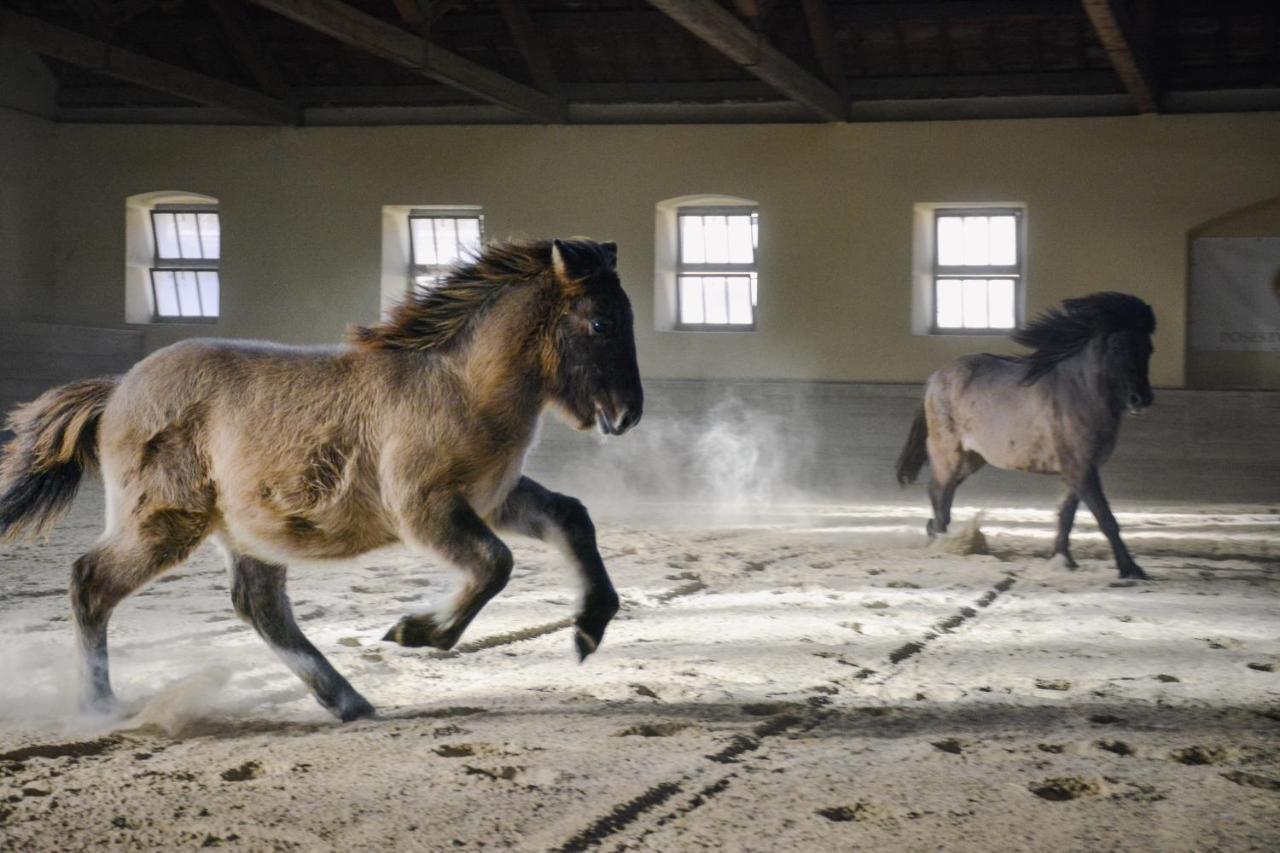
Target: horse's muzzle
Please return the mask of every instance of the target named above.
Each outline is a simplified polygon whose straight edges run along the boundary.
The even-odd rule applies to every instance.
[[[1149,391],[1144,393],[1132,393],[1128,396],[1127,403],[1128,411],[1134,415],[1138,415],[1142,413],[1154,403],[1154,394]]]
[[[622,406],[618,407],[608,404],[596,403],[596,423],[602,433],[606,435],[621,435],[639,422],[643,409],[639,406]]]

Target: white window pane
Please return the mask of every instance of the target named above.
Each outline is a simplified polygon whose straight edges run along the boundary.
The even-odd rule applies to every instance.
[[[187,271],[180,271],[175,274],[177,281],[178,298],[181,317],[198,317],[202,315],[199,297],[198,284],[195,272]]]
[[[758,251],[758,213],[752,213],[751,216],[752,244],[754,250]]]
[[[757,305],[757,291],[758,277],[756,273],[752,273],[750,276],[750,281],[751,303],[753,310]]]
[[[722,276],[708,276],[703,278],[703,285],[706,323],[716,325],[723,325],[729,322],[728,315],[726,279]]]
[[[478,253],[480,246],[480,220],[476,218],[462,218],[457,221],[457,235],[460,248],[464,256],[472,256]]]
[[[750,279],[746,276],[735,276],[727,279],[729,308],[728,315],[729,324],[740,325],[750,325],[752,321],[751,294]]]
[[[989,327],[987,305],[987,282],[983,279],[964,279],[963,284],[963,304],[964,328],[985,328]]]
[[[729,261],[728,229],[727,217],[714,215],[703,217],[707,263],[724,263]]]
[[[680,216],[681,234],[681,263],[705,263],[706,255],[702,216]]]
[[[166,317],[179,316],[179,309],[173,273],[169,271],[152,271],[152,277],[156,303],[155,308],[157,316]]]
[[[729,263],[754,263],[754,253],[751,223],[751,217],[747,215],[728,217]]]
[[[936,312],[938,328],[961,328],[963,324],[963,306],[962,293],[963,289],[961,281],[956,279],[938,279],[936,283]]]
[[[937,224],[937,250],[938,264],[944,266],[957,266],[964,264],[964,245],[963,222],[962,218],[953,216],[938,217]]]
[[[220,281],[218,271],[198,271],[197,276],[201,306],[204,317],[217,317],[219,313]]]
[[[1010,279],[994,279],[988,281],[988,301],[989,323],[992,328],[1012,329],[1015,325],[1015,290],[1014,281]]]
[[[179,249],[177,232],[173,213],[154,213],[153,220],[155,231],[157,257],[163,259],[176,259],[181,257]]]
[[[201,213],[197,215],[204,259],[220,259],[220,222],[218,213]]]
[[[989,218],[990,257],[989,264],[995,266],[1011,266],[1017,263],[1017,249],[1015,217],[1011,216],[995,216]]]
[[[177,213],[176,217],[179,245],[182,259],[200,259],[202,256],[197,218],[195,213]]]
[[[987,265],[989,261],[988,217],[982,216],[965,216],[964,221],[964,264],[969,265]]]
[[[435,247],[433,220],[425,217],[410,218],[411,236],[414,262],[419,265],[433,265],[438,263]]]
[[[439,218],[435,220],[436,230],[436,244],[438,263],[445,265],[455,264],[459,257],[459,247],[457,241],[457,233],[456,220],[452,218]]]
[[[687,324],[700,324],[704,322],[703,294],[701,277],[691,276],[682,276],[680,280],[680,314],[681,322]]]

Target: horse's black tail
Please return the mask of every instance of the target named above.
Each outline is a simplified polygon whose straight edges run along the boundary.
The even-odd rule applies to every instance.
[[[924,408],[922,404],[914,419],[906,442],[897,460],[896,467],[897,481],[903,486],[915,482],[928,457],[927,446],[928,427]]]
[[[40,532],[51,526],[69,507],[85,471],[97,466],[98,422],[119,379],[110,377],[80,381],[51,389],[35,400],[14,409],[5,425],[15,436],[0,452],[0,541]]]

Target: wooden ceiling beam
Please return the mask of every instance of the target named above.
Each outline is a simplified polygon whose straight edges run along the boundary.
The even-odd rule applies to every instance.
[[[713,0],[647,0],[654,6],[699,38],[740,65],[750,73],[773,86],[792,100],[805,106],[829,121],[845,121],[849,114],[848,102],[840,94],[779,51]]]
[[[1115,0],[1082,0],[1084,9],[1119,78],[1135,101],[1141,113],[1158,113],[1160,95],[1158,83],[1149,59],[1138,40],[1138,34],[1132,21],[1124,21],[1124,12]]]
[[[287,103],[290,99],[289,85],[266,51],[258,34],[249,18],[243,0],[209,0],[210,6],[226,35],[230,47],[264,92]]]
[[[432,45],[422,38],[335,0],[250,0],[256,4],[359,49],[396,63],[430,78],[462,90],[484,100],[527,115],[545,123],[565,123],[568,112],[565,102],[499,74],[438,46]]]
[[[527,0],[499,0],[499,6],[502,16],[511,35],[528,68],[532,79],[539,89],[558,97],[562,96],[561,86],[542,36],[537,29],[528,10]]]
[[[299,123],[299,111],[288,103],[220,80],[109,45],[100,41],[37,19],[0,9],[0,36],[5,36],[35,52],[93,72],[172,94],[201,104],[223,108],[261,123],[286,125]]]
[[[848,88],[843,66],[836,48],[833,29],[831,25],[827,0],[803,0],[803,9],[807,25],[819,64],[828,83],[847,101],[848,97]]]

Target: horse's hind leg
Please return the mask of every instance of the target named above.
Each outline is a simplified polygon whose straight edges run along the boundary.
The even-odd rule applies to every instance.
[[[522,477],[499,512],[497,522],[500,529],[509,529],[556,545],[577,570],[585,586],[583,601],[575,620],[575,642],[580,658],[584,659],[597,649],[606,627],[619,609],[619,598],[608,575],[597,547],[594,526],[586,509],[578,499],[552,492],[527,477]]]
[[[114,696],[110,685],[107,640],[107,627],[112,611],[123,600],[162,572],[183,560],[203,538],[208,528],[208,518],[204,513],[166,509],[151,512],[141,517],[131,516],[127,527],[112,532],[74,563],[69,590],[73,617],[82,664],[83,702],[90,710],[107,711],[114,706]]]
[[[382,639],[410,647],[429,646],[444,650],[452,649],[470,623],[488,601],[504,588],[510,576],[513,565],[512,553],[460,495],[438,494],[415,504],[403,514],[406,540],[417,547],[437,551],[468,576],[453,601],[431,613],[421,613],[403,617]]]
[[[1096,467],[1091,466],[1080,477],[1081,481],[1079,493],[1094,515],[1100,528],[1110,543],[1121,578],[1148,579],[1146,574],[1133,559],[1120,536],[1118,524],[1103,493],[1099,475]]]
[[[925,526],[929,536],[946,533],[951,520],[951,510],[955,492],[965,479],[985,464],[985,460],[976,453],[961,450],[957,448],[954,452],[946,454],[943,463],[935,463],[931,460],[933,475],[928,488],[934,516]]]
[[[294,620],[285,587],[286,567],[267,563],[242,555],[231,555],[231,596],[237,614],[255,629],[287,666],[300,677],[323,706],[344,722],[373,715],[375,710],[304,636]]]
[[[1061,564],[1069,569],[1077,569],[1078,565],[1070,552],[1069,539],[1072,529],[1080,498],[1076,491],[1069,487],[1059,506],[1058,517],[1058,525],[1053,554],[1054,558],[1061,557]]]

